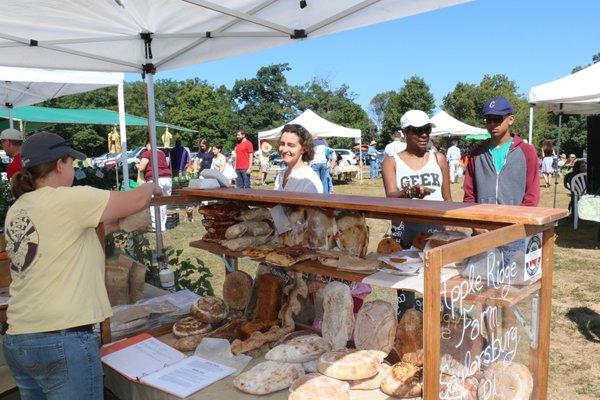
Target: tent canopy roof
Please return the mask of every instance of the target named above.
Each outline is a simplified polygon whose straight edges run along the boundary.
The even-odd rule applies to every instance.
[[[471,0],[374,0],[308,1],[307,7],[301,8],[297,0],[223,0],[219,1],[193,0],[102,0],[89,1],[73,0],[50,1],[28,0],[3,0],[0,18],[0,59],[3,65],[11,66],[110,71],[141,72],[147,63],[159,70],[171,69],[235,56],[281,45],[300,39],[318,37],[405,17],[465,2]]]
[[[342,137],[358,139],[361,138],[361,130],[357,129],[347,128],[333,123],[321,117],[309,109],[308,109],[287,124],[298,124],[303,126],[310,132],[313,137],[318,137],[322,138],[329,137]],[[259,140],[274,140],[279,138],[283,124],[282,126],[266,131],[259,132],[258,135]]]
[[[58,70],[51,70],[31,68],[0,67],[0,108],[32,105],[50,99],[67,95],[84,92],[104,87],[118,85],[124,81],[124,73],[99,72]]]
[[[118,112],[102,109],[64,109],[44,107],[27,106],[17,107],[13,109],[13,119],[30,122],[45,123],[78,124],[111,125],[119,125],[119,116]],[[126,114],[125,123],[129,126],[148,126],[148,119]],[[190,132],[198,132],[193,130],[176,125],[167,124],[157,121],[157,126]],[[0,112],[0,118],[8,118],[8,110],[3,108]]]
[[[553,112],[569,114],[593,114],[600,113],[600,63],[596,63],[577,72],[547,83],[532,87],[529,93],[529,102],[537,107],[542,107]]]
[[[431,136],[444,135],[464,136],[471,135],[480,135],[488,132],[484,129],[472,126],[471,126],[456,119],[446,112],[441,110],[431,118],[431,121],[435,123],[436,126],[432,130]]]

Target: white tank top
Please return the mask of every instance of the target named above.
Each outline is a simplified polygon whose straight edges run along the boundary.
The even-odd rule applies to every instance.
[[[436,191],[424,197],[427,200],[434,200],[443,201],[442,190],[443,177],[442,172],[437,160],[434,150],[429,150],[429,155],[427,163],[418,172],[412,169],[396,154],[393,155],[396,166],[396,183],[399,191],[408,183],[411,186],[420,184]]]

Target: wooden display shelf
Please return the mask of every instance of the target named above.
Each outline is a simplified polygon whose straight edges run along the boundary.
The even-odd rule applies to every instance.
[[[282,268],[286,268],[298,272],[305,272],[318,274],[338,279],[360,282],[370,273],[363,273],[344,271],[338,270],[324,265],[315,260],[308,260],[306,261],[302,261],[289,267],[279,267]],[[265,261],[264,258],[254,257],[249,257],[242,254],[242,252],[236,251],[232,251],[216,243],[199,240],[190,242],[189,245],[192,247],[204,250],[214,254],[232,257],[247,257],[259,262]]]

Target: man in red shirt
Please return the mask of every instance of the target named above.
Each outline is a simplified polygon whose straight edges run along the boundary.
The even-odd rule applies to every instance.
[[[7,169],[7,176],[9,180],[18,172],[22,169],[21,159],[20,155],[21,151],[21,146],[23,142],[23,137],[20,131],[12,128],[3,130],[0,134],[0,142],[7,155],[13,158]]]
[[[236,132],[237,144],[235,147],[235,152],[236,156],[235,161],[235,168],[237,177],[236,182],[237,188],[251,188],[250,178],[254,152],[252,142],[246,139],[246,132],[241,130]]]

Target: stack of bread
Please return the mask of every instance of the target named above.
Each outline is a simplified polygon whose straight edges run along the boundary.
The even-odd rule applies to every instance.
[[[199,213],[203,216],[202,223],[207,233],[202,238],[202,240],[212,242],[220,242],[225,239],[225,233],[229,227],[237,223],[238,222],[236,218],[240,215],[242,207],[235,204],[227,203],[219,203],[215,204],[205,205],[199,208]]]
[[[241,251],[247,249],[251,249],[263,245],[268,242],[273,231],[272,223],[269,210],[265,208],[253,208],[242,211],[237,218],[240,222],[235,223],[227,228],[224,234],[225,240],[221,241],[222,245],[233,251]]]

